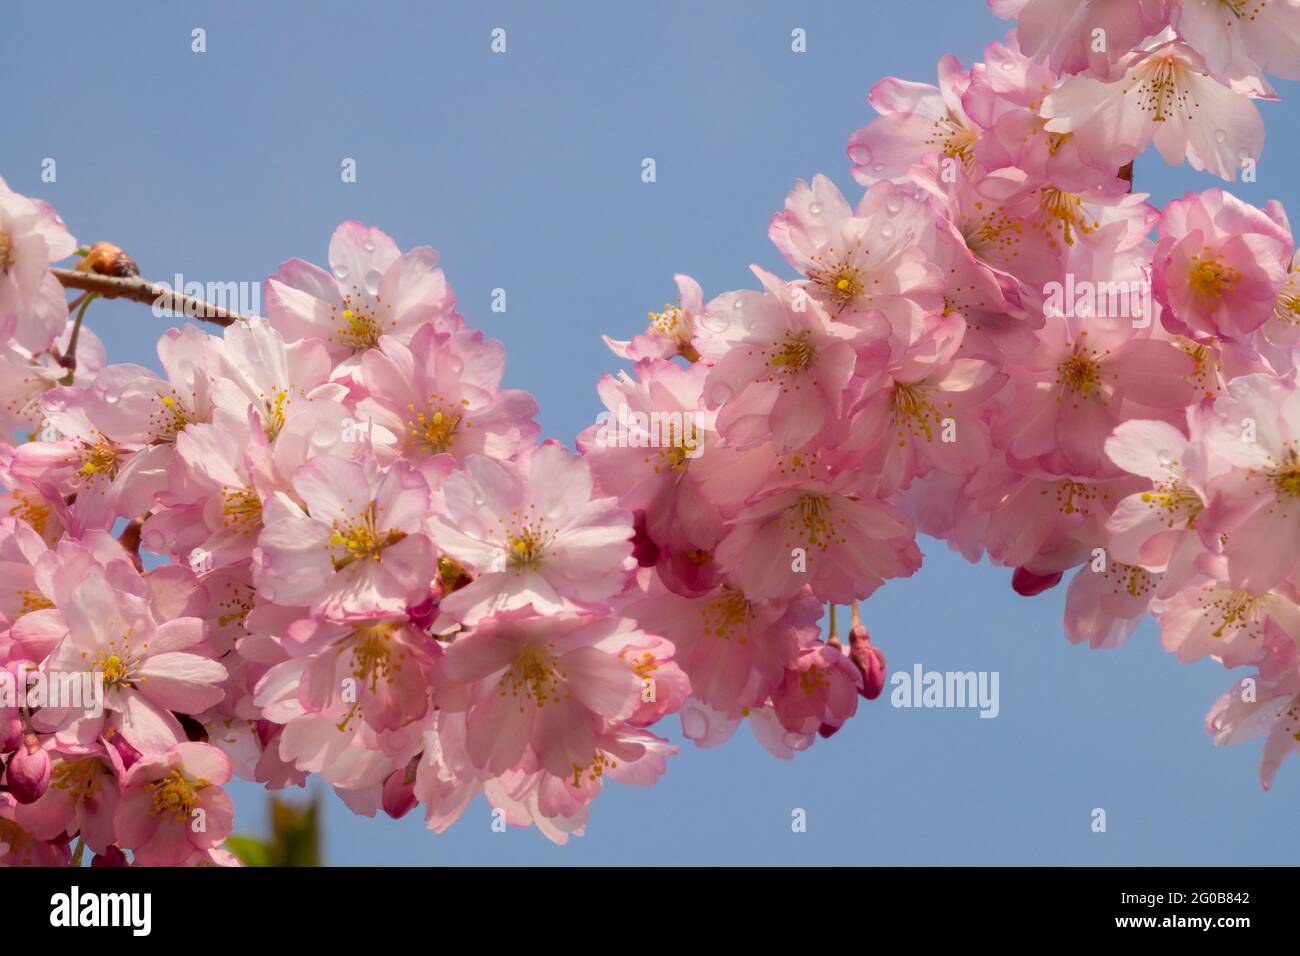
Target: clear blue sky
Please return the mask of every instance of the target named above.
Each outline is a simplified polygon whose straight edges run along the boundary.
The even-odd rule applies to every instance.
[[[751,261],[788,275],[765,230],[795,179],[824,171],[849,192],[845,138],[870,115],[864,95],[885,74],[933,82],[936,60],[951,51],[968,63],[1007,29],[977,0],[785,3],[732,0],[643,4],[594,2],[146,2],[126,4],[10,4],[0,40],[0,172],[14,189],[52,200],[80,241],[112,240],[130,251],[150,278],[258,282],[293,255],[323,263],[330,231],[348,217],[383,227],[401,244],[437,247],[469,321],[507,345],[507,385],[530,390],[540,402],[543,433],[568,442],[599,410],[593,384],[617,363],[600,341],[602,331],[624,338],[643,327],[645,312],[675,298],[673,272],[694,274],[709,295],[752,284]],[[332,864],[565,863],[1148,864],[1293,863],[1300,845],[1295,822],[1300,766],[1286,765],[1269,795],[1257,786],[1258,745],[1216,750],[1202,729],[1203,714],[1232,678],[1216,664],[1183,665],[1164,653],[1149,622],[1124,648],[1103,653],[1070,646],[1061,634],[1063,587],[1031,601],[1012,594],[1007,571],[967,563],[926,538],[926,566],[913,580],[891,583],[865,606],[866,621],[893,668],[1000,671],[1001,716],[989,721],[963,710],[893,710],[885,697],[866,705],[840,734],[787,764],[767,756],[744,730],[718,751],[684,750],[653,789],[610,786],[594,806],[587,836],[557,849],[534,830],[495,834],[481,799],[445,836],[425,832],[417,813],[401,821],[356,818],[329,795],[325,855]],[[1263,105],[1269,135],[1257,183],[1232,188],[1256,204],[1274,196],[1300,214],[1300,186],[1293,174],[1300,88],[1279,82],[1284,102]],[[116,360],[158,366],[152,345],[165,323],[139,305],[96,302],[88,317]],[[1144,156],[1136,180],[1160,202],[1215,182]],[[257,787],[235,785],[241,830],[260,827],[265,798]],[[508,30],[508,53],[489,53],[491,28]],[[790,52],[792,28],[807,29],[808,53]],[[507,289],[507,313],[488,310],[493,287]],[[340,182],[342,158],[357,159],[358,182]],[[1091,808],[1107,809],[1108,832],[1091,832]],[[658,182],[641,183],[641,159],[656,158]],[[39,182],[44,157],[57,159],[57,183]],[[207,30],[207,53],[190,52],[192,28]],[[807,833],[790,832],[794,807],[808,811]]]

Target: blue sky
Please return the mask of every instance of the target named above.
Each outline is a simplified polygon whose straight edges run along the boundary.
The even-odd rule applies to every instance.
[[[675,298],[674,271],[694,275],[709,294],[752,285],[751,261],[789,276],[765,231],[794,181],[823,171],[854,196],[843,144],[870,115],[864,94],[885,74],[933,82],[936,60],[951,51],[968,63],[1007,29],[977,0],[878,2],[466,3],[225,2],[176,4],[151,0],[122,6],[12,4],[0,42],[0,83],[6,91],[0,170],[12,188],[53,201],[80,241],[111,240],[129,250],[150,278],[258,282],[290,256],[322,262],[332,228],[350,217],[384,228],[403,246],[434,245],[470,323],[506,343],[509,386],[530,390],[540,402],[543,434],[569,442],[600,410],[593,385],[617,360],[603,348],[601,332],[624,338],[644,327],[645,312]],[[444,836],[426,832],[419,817],[359,819],[328,796],[325,859],[334,864],[1281,864],[1295,861],[1300,768],[1288,764],[1268,795],[1257,784],[1258,745],[1215,750],[1202,728],[1203,714],[1233,678],[1216,664],[1182,665],[1163,652],[1149,622],[1120,650],[1097,652],[1070,646],[1061,633],[1062,588],[1030,601],[1012,593],[1007,570],[968,565],[938,542],[922,539],[927,564],[913,579],[891,583],[864,605],[865,620],[892,667],[1000,672],[1001,714],[987,721],[970,710],[893,709],[885,698],[865,704],[841,733],[788,763],[771,758],[743,731],[717,751],[684,750],[653,789],[610,786],[594,806],[587,836],[555,848],[534,830],[494,833],[481,800]],[[1296,154],[1300,89],[1279,81],[1283,102],[1262,105],[1269,134],[1256,183],[1231,187],[1256,204],[1273,197],[1300,211],[1300,186],[1286,170]],[[166,323],[138,304],[96,302],[87,318],[118,360],[157,366],[153,345]],[[1160,202],[1216,183],[1185,168],[1170,171],[1152,154],[1139,158],[1136,183]],[[234,785],[241,830],[261,827],[265,798],[258,787]],[[490,31],[506,29],[507,53],[490,53]],[[807,53],[790,52],[793,28],[807,30]],[[489,311],[493,288],[507,290],[507,312]],[[40,182],[41,161],[57,160],[57,182]],[[1107,810],[1107,832],[1091,832],[1093,807]],[[657,182],[641,182],[642,158],[656,159]],[[357,182],[341,182],[340,162],[356,159]],[[192,29],[206,30],[207,53],[191,52]],[[807,811],[807,832],[791,832],[793,809]]]

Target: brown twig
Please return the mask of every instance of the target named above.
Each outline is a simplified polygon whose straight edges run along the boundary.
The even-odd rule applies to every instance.
[[[184,294],[165,285],[156,283],[139,276],[119,277],[52,267],[50,271],[65,288],[96,293],[105,298],[123,298],[164,308],[176,315],[194,318],[222,326],[228,326],[239,321],[248,321],[247,317]]]

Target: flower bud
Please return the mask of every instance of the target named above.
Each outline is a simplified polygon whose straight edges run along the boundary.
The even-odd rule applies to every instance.
[[[1041,575],[1018,566],[1013,573],[1012,586],[1016,593],[1028,597],[1035,596],[1055,586],[1062,578],[1062,572],[1057,572],[1045,575]]]
[[[879,697],[885,684],[887,675],[885,657],[881,651],[871,643],[866,629],[860,622],[852,627],[849,634],[850,644],[849,656],[863,677],[863,687],[860,692],[867,700],[873,700]]]
[[[22,720],[17,715],[6,719],[0,718],[0,754],[8,753],[19,747],[23,739],[24,731]]]
[[[108,242],[97,242],[92,246],[87,254],[76,266],[76,271],[122,278],[134,277],[139,274],[138,267],[130,256],[118,247]]]
[[[128,863],[124,853],[118,846],[112,844],[104,854],[94,854],[90,864],[92,868],[98,867],[109,868],[126,867]]]
[[[418,802],[414,794],[415,775],[413,766],[393,771],[385,781],[382,790],[382,805],[385,812],[394,819],[399,819],[412,809]]]
[[[51,765],[48,752],[42,748],[36,735],[29,733],[9,760],[6,772],[6,781],[9,791],[19,804],[31,804],[44,795],[48,788],[51,776]]]

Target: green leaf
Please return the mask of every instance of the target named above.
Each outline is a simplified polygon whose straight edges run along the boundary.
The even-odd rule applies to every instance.
[[[263,841],[255,837],[244,835],[231,835],[225,842],[225,846],[248,867],[268,867],[273,866],[271,848]]]

